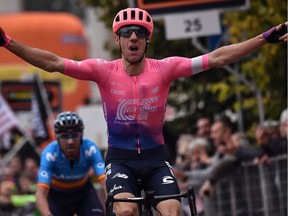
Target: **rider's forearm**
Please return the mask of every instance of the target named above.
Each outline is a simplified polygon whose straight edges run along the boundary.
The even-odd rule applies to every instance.
[[[260,48],[264,45],[268,43],[267,42],[263,37],[264,36],[260,35],[258,36],[243,42],[235,44],[224,46],[215,50],[210,53],[209,54],[209,67],[212,68],[217,68],[222,67],[231,63],[232,63],[236,62],[244,57]]]
[[[39,200],[36,202],[36,206],[41,215],[42,216],[52,216],[52,213],[50,212],[47,200],[45,201],[37,199]]]
[[[39,188],[36,192],[36,203],[35,203],[37,208],[41,215],[42,216],[52,216],[52,213],[50,211],[47,199],[48,193],[49,192],[44,190],[44,191],[40,189],[39,191]]]
[[[25,61],[37,67],[49,72],[63,72],[64,70],[64,59],[51,52],[35,48],[33,48],[17,42],[12,39],[11,39],[10,43],[6,46],[6,50],[7,49],[11,52],[19,57]]]

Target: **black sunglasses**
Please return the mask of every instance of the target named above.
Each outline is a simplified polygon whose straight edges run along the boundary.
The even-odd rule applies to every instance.
[[[147,29],[141,26],[125,26],[127,27],[123,27],[118,30],[117,35],[124,37],[130,37],[133,32],[135,32],[138,38],[139,37],[148,37],[149,35],[149,33]]]

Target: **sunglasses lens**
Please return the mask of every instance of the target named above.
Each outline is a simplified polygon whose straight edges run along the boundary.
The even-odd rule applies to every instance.
[[[119,30],[117,34],[120,36],[125,37],[130,37],[133,32],[135,32],[138,37],[145,37],[149,36],[149,33],[146,28],[139,26],[128,26],[124,27],[120,29]]]
[[[132,34],[133,30],[127,29],[120,29],[119,32],[119,36],[126,37],[128,37]]]
[[[136,35],[139,37],[144,37],[148,36],[148,31],[146,29],[142,28],[138,29],[140,30],[135,30]]]

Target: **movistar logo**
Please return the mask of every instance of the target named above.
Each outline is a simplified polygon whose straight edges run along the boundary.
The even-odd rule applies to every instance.
[[[47,162],[48,161],[56,161],[57,153],[55,153],[52,155],[49,151],[46,155]]]
[[[96,148],[93,146],[91,146],[90,149],[85,151],[85,155],[89,157],[91,157],[92,154],[96,153]]]

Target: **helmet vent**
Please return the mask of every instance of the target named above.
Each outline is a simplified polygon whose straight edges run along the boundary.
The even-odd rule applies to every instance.
[[[134,20],[135,20],[135,10],[132,10],[131,13],[131,19]]]
[[[143,20],[143,13],[144,12],[140,11],[139,16],[139,20]]]
[[[84,127],[83,123],[81,119],[76,113],[72,112],[63,112],[58,115],[54,123],[54,127],[55,133],[59,133],[71,131],[76,131],[83,132]]]
[[[149,22],[151,22],[151,19],[148,15],[146,21]]]
[[[126,20],[127,20],[127,12],[125,10],[123,14],[123,19]]]

